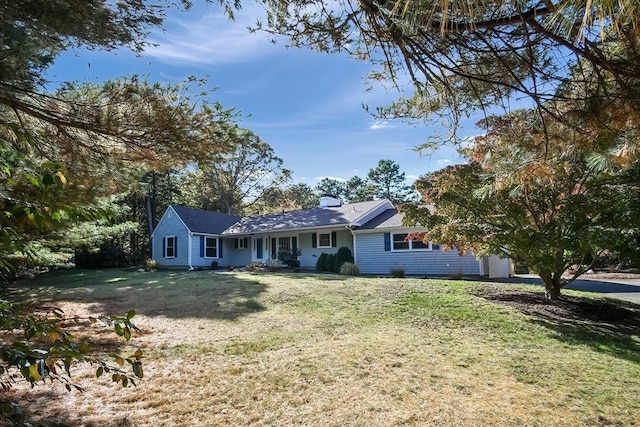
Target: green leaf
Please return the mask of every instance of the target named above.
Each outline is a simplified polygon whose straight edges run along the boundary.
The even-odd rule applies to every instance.
[[[137,378],[143,378],[143,370],[141,362],[137,361],[133,363],[133,371]]]
[[[99,367],[96,371],[96,377],[98,378],[102,376],[104,372],[104,371],[103,367]]]
[[[42,183],[45,185],[50,186],[54,184],[55,182],[53,178],[50,174],[44,174],[42,177]]]

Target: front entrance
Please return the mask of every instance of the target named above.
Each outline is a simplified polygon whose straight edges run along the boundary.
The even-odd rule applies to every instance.
[[[253,253],[253,257],[252,261],[257,262],[264,262],[264,239],[260,237],[259,238],[255,238],[255,250]]]

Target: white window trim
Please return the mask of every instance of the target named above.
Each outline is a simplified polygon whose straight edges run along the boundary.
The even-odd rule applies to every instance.
[[[319,233],[318,231],[317,236],[317,248],[332,248],[332,234],[331,232],[325,233]],[[320,244],[321,239],[320,236],[325,234],[329,236],[329,244],[328,246],[324,246]]]
[[[215,237],[211,237],[205,236],[204,245],[204,258],[207,259],[219,259],[219,245],[220,243],[219,238]],[[210,247],[206,244],[208,239],[214,239],[216,242],[216,248],[215,246],[216,252],[216,256],[214,257],[207,256],[207,248]]]
[[[394,244],[395,240],[394,237],[395,235],[404,234],[411,234],[409,233],[392,233],[390,234],[391,244],[391,251],[394,252],[416,252],[433,251],[432,244],[431,240],[428,243],[428,247],[426,248],[418,248],[414,249],[413,246],[413,240],[408,240],[409,248],[407,249],[395,249]]]
[[[163,253],[164,258],[170,259],[174,259],[177,257],[175,256],[176,250],[177,236],[173,235],[171,236],[165,236],[164,251],[164,255]],[[173,249],[173,254],[174,255],[170,256],[167,255],[169,247],[169,239],[172,239],[173,243],[172,247]]]

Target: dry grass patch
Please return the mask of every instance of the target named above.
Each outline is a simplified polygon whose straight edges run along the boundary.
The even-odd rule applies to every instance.
[[[595,322],[586,325],[578,319],[565,320],[574,328],[571,334],[532,312],[525,312],[487,295],[500,295],[496,287],[471,282],[410,279],[382,279],[325,275],[194,272],[188,273],[107,271],[91,273],[73,272],[45,277],[14,290],[14,296],[32,296],[63,306],[67,312],[137,310],[135,322],[144,331],[132,341],[145,352],[145,378],[137,388],[122,389],[92,378],[92,369],[79,367],[76,380],[88,389],[85,393],[69,393],[56,387],[17,387],[10,393],[36,417],[53,415],[73,426],[215,426],[219,425],[284,426],[370,425],[385,426],[637,425],[640,411],[640,356],[631,354],[639,349],[636,306],[625,306],[632,316],[626,332],[620,326],[615,346],[596,342]],[[526,287],[527,296],[539,290]]]

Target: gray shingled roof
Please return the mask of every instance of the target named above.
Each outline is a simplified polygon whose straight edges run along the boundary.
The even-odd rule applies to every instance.
[[[359,230],[366,229],[377,229],[395,227],[402,227],[403,214],[399,213],[396,209],[388,209],[369,221],[358,228]]]
[[[234,225],[228,228],[223,234],[246,234],[270,231],[280,231],[314,227],[347,225],[351,224],[358,219],[381,203],[387,202],[379,200],[350,204],[334,207],[308,209],[244,218]]]
[[[235,216],[203,210],[185,207],[176,205],[172,205],[172,207],[177,214],[182,220],[190,231],[194,233],[215,234],[222,234],[222,232],[232,225],[238,222],[241,218]]]

